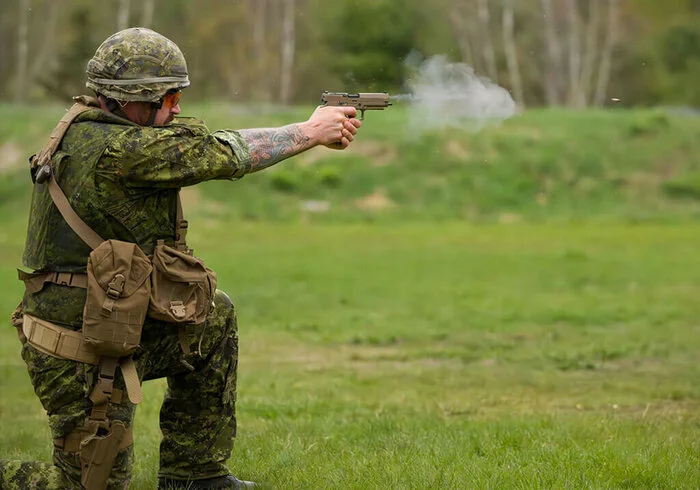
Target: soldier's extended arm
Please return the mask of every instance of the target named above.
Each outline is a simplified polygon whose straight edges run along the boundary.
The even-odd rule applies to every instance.
[[[307,121],[278,128],[245,129],[237,132],[248,145],[251,153],[251,172],[255,172],[269,167],[281,161],[318,145],[322,145],[336,149],[344,149],[352,142],[357,131],[361,124],[355,117],[357,111],[352,107],[318,107]]]

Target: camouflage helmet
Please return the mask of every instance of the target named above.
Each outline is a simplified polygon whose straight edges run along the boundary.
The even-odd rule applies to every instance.
[[[120,31],[107,38],[98,48],[87,66],[87,78],[86,87],[109,98],[125,101],[136,101],[155,102],[159,100],[170,90],[187,87],[190,83],[185,59],[179,47],[171,40],[149,29],[137,27]]]

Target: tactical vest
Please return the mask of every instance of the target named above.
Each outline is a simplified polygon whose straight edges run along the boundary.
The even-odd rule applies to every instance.
[[[178,193],[176,189],[156,189],[144,196],[137,199],[125,188],[111,182],[99,164],[109,141],[136,124],[90,106],[82,104],[89,109],[77,114],[75,123],[60,126],[67,131],[58,145],[56,130],[52,139],[57,145],[53,158],[57,178],[73,209],[100,236],[119,239],[136,243],[147,255],[151,255],[158,239],[165,239],[170,245],[175,242],[176,203]],[[32,197],[26,243],[23,260],[25,266],[34,270],[46,270],[66,272],[85,272],[90,249],[73,231],[54,205],[48,190],[48,184],[44,182],[35,185]],[[86,98],[80,100],[91,101]]]

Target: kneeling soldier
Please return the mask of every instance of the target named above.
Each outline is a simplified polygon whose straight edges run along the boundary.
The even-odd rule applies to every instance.
[[[11,319],[23,344],[22,351],[35,392],[47,412],[54,445],[53,463],[0,461],[0,489],[123,489],[129,486],[134,461],[132,431],[135,405],[141,401],[141,381],[166,377],[168,384],[160,415],[161,432],[159,488],[245,488],[254,485],[231,476],[226,464],[231,454],[236,431],[235,411],[238,346],[236,314],[229,296],[216,289],[216,276],[186,245],[187,222],[183,219],[179,196],[180,188],[213,179],[235,180],[318,145],[342,150],[351,143],[360,125],[353,107],[318,107],[307,121],[278,128],[210,132],[199,120],[177,119],[181,90],[190,85],[185,58],[175,43],[149,29],[131,28],[112,35],[97,50],[87,67],[87,85],[96,97],[80,96],[60,121],[46,146],[31,159],[34,185],[26,245],[20,277],[26,284],[25,296]]]

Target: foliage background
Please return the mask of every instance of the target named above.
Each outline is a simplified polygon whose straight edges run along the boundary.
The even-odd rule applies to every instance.
[[[194,248],[220,276],[220,286],[234,297],[240,320],[239,434],[231,471],[274,488],[697,488],[700,477],[700,301],[700,257],[697,252],[700,197],[700,120],[693,109],[699,101],[700,3],[696,0],[140,0],[0,0],[0,285],[0,313],[7,318],[23,292],[15,273],[23,250],[31,188],[25,159],[42,145],[73,94],[84,92],[84,66],[100,41],[125,25],[148,25],[177,41],[189,60],[193,85],[182,98],[185,114],[203,117],[211,128],[276,126],[306,118],[322,90],[406,90],[406,56],[442,54],[467,63],[509,89],[527,111],[476,134],[455,128],[415,133],[408,128],[415,113],[405,103],[368,116],[359,138],[343,153],[318,148],[239,182],[211,182],[182,191]],[[3,458],[51,460],[47,417],[32,391],[13,328],[0,328],[0,454]],[[161,380],[147,383],[136,421],[136,469],[131,489],[154,488],[158,466],[158,410],[166,384]],[[508,37],[508,9],[513,8],[513,37]]]
[[[0,99],[39,101],[83,92],[83,70],[98,43],[123,26],[147,25],[178,42],[189,61],[193,83],[187,98],[245,102],[249,101],[313,103],[322,90],[373,91],[405,91],[405,59],[412,52],[447,55],[452,61],[464,61],[507,88],[522,92],[521,105],[549,104],[586,105],[609,103],[609,99],[594,101],[591,93],[603,68],[606,41],[611,43],[608,93],[626,105],[697,105],[700,101],[700,87],[695,82],[700,72],[700,3],[696,0],[519,0],[436,0],[429,2],[413,0],[189,0],[105,0],[98,9],[91,0],[3,0],[0,12]],[[521,88],[515,87],[509,64],[504,13],[512,8],[514,23],[512,40]],[[548,99],[547,83],[566,91],[589,92],[580,102],[571,93]],[[293,63],[285,74],[284,47],[293,54]],[[553,37],[545,36],[547,25],[553,27]],[[614,10],[614,25],[608,16]]]

